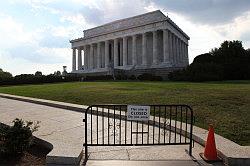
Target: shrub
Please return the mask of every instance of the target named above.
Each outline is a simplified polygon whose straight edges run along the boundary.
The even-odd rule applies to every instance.
[[[170,80],[179,81],[192,81],[196,82],[201,81],[215,81],[222,80],[223,78],[223,69],[221,66],[214,63],[202,63],[204,64],[198,63],[193,63],[185,69],[172,72],[168,75],[168,77]]]
[[[143,81],[147,81],[145,80],[150,81],[161,81],[162,79],[162,77],[161,76],[157,76],[147,73],[143,73],[143,74],[138,76],[138,79]]]
[[[131,77],[130,75],[128,79],[131,80],[136,80],[137,79],[135,75],[131,75]]]
[[[118,80],[127,80],[128,78],[128,76],[127,76],[125,71],[123,70],[115,70],[115,79]]]
[[[14,155],[19,154],[28,149],[33,142],[33,138],[32,133],[37,130],[39,126],[38,125],[39,122],[34,123],[30,121],[26,121],[25,123],[22,119],[18,119],[18,118],[13,121],[14,125],[9,127],[10,126],[5,126],[1,125],[0,128],[1,128],[0,131],[1,150],[1,154],[9,154]]]
[[[206,63],[200,64],[199,62],[188,67],[185,74],[189,77],[186,78],[190,81],[218,81],[223,79],[223,69],[220,65],[213,63]]]
[[[62,82],[79,81],[81,78],[81,76],[72,74],[69,74],[65,76],[59,76],[51,74],[49,75],[39,75],[39,73],[36,75],[30,74],[26,74],[16,75],[18,76],[2,79],[0,77],[0,85],[10,85],[27,84],[36,84],[47,83]]]
[[[123,74],[125,73],[122,73],[115,75],[116,80],[127,80],[128,79],[127,75]]]
[[[97,76],[86,76],[84,80],[88,81],[103,80],[113,80],[113,76],[109,75],[101,75]]]

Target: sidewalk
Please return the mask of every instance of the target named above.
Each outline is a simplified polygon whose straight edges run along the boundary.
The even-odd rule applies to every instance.
[[[7,123],[11,121],[17,116],[28,118],[33,118],[30,120],[38,120],[42,121],[41,126],[36,134],[40,138],[49,140],[53,144],[54,148],[48,157],[48,161],[52,160],[52,158],[56,161],[57,157],[56,150],[62,152],[62,156],[57,158],[61,158],[68,153],[66,148],[63,150],[57,147],[65,144],[65,147],[70,144],[70,147],[75,147],[75,152],[74,156],[78,153],[80,158],[81,147],[78,146],[83,144],[83,125],[82,121],[84,114],[82,113],[83,109],[88,107],[80,105],[47,100],[30,98],[4,94],[0,94],[0,97],[5,97],[0,99],[0,120]],[[223,157],[224,162],[228,164],[245,164],[250,163],[250,146],[241,146],[216,134],[215,137],[218,151],[221,157]],[[204,145],[205,140],[207,136],[207,130],[202,129],[194,126],[193,137],[198,143],[196,147],[200,144]],[[72,162],[73,161],[77,161],[77,157],[70,157],[65,157],[65,160]],[[17,100],[32,102],[31,103],[16,101]],[[16,100],[3,99],[5,98],[10,98]],[[60,138],[60,143],[55,139]],[[54,157],[50,157],[51,153]],[[70,136],[68,138],[66,133]],[[198,151],[202,152],[203,150]],[[56,155],[54,155],[54,151]]]
[[[83,113],[56,108],[30,103],[8,99],[0,98],[0,121],[6,124],[11,124],[11,121],[17,117],[26,120],[37,121],[41,121],[38,131],[34,133],[34,135],[52,144],[53,148],[47,157],[47,164],[75,164],[80,160],[83,147],[84,137],[84,128],[82,120],[84,115]],[[122,160],[183,160],[187,160],[193,162],[192,160],[186,151],[188,149],[188,145],[183,145],[179,146],[173,146],[127,147],[89,147],[90,157],[90,161],[94,159],[97,160],[115,160],[113,159]],[[198,153],[203,151],[203,147],[195,143],[194,154],[196,153],[196,157],[199,157]]]

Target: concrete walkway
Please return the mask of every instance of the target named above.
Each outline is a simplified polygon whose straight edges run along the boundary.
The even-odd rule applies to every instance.
[[[241,146],[237,144],[232,141],[225,138],[217,134],[215,134],[215,138],[218,155],[222,158],[224,163],[228,165],[250,165],[250,146]],[[72,110],[78,112],[82,112],[82,110],[87,108],[88,106],[81,105],[68,103],[61,102],[35,98],[19,96],[0,93],[0,97],[11,99],[28,102],[38,104],[49,106],[56,108],[60,108],[68,110]],[[205,141],[207,137],[208,131],[204,129],[194,126],[193,129],[193,140],[201,145],[205,146]]]
[[[11,121],[17,118],[21,118],[25,120],[37,121],[41,121],[39,130],[33,134],[34,135],[52,144],[53,148],[47,157],[47,163],[50,164],[56,163],[69,164],[77,163],[81,156],[82,149],[82,145],[84,141],[84,128],[82,120],[84,116],[83,113],[41,105],[8,99],[0,97],[0,122],[7,124],[11,124]],[[87,165],[102,165],[106,165],[108,160],[112,160],[110,164],[119,162],[113,160],[122,160],[122,163],[126,163],[125,165],[130,164],[125,162],[127,160],[151,160],[151,162],[157,160],[165,160],[178,163],[187,163],[184,165],[196,165],[199,163],[192,161],[191,157],[187,154],[188,145],[181,145],[177,146],[160,146],[138,147],[89,147],[90,157]],[[198,154],[204,151],[202,146],[195,144],[193,151],[194,158],[201,162],[201,160]],[[145,163],[141,161],[140,163]]]
[[[82,119],[83,119],[83,113],[76,112],[63,109],[61,109],[30,103],[8,99],[0,98],[0,122],[7,124],[11,124],[12,121],[16,118],[22,118],[23,120],[40,121],[38,131],[34,133],[35,136],[44,140],[52,144],[54,149],[48,154],[47,163],[76,163],[79,158],[80,160],[80,154],[82,150],[83,139],[83,135],[84,131]]]

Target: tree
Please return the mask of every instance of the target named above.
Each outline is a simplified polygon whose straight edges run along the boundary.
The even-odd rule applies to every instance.
[[[37,71],[36,73],[35,71],[35,76],[42,76],[42,72],[41,71]]]
[[[54,74],[56,76],[61,76],[61,72],[59,71],[55,71]]]
[[[0,80],[12,79],[10,78],[12,78],[12,74],[8,72],[3,71],[0,67]]]
[[[204,53],[206,54],[202,54],[195,57],[193,63],[204,63],[213,62],[213,55],[210,53]]]
[[[194,59],[193,63],[183,70],[177,72],[173,72],[169,75],[169,79],[178,80],[201,81],[224,80],[246,79],[250,79],[250,53],[249,49],[245,50],[242,45],[242,42],[237,40],[232,41],[224,41],[219,48],[214,48],[208,53],[203,54],[199,55]]]

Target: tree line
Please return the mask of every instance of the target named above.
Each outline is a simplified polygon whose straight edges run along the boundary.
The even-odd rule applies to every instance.
[[[42,72],[38,71],[34,74],[22,74],[14,76],[13,77],[11,73],[1,70],[3,69],[0,69],[0,85],[9,85],[28,84],[34,84],[47,83],[62,82],[79,81],[80,79],[80,78],[74,75],[67,74],[63,74],[59,71],[55,71],[54,74],[44,75],[43,76]]]
[[[188,66],[183,70],[175,71],[169,74],[169,79],[177,81],[207,81],[230,80],[246,80],[250,79],[250,49],[244,49],[241,41],[236,40],[234,41],[224,41],[219,48],[212,49],[209,53],[202,54],[195,57],[193,63]]]

